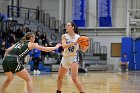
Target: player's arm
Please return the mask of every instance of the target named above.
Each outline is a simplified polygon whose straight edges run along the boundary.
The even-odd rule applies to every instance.
[[[65,35],[62,35],[62,47],[64,48],[68,48],[78,43],[76,42],[78,41],[71,43],[67,44],[66,41]]]
[[[12,45],[12,46],[5,50],[4,59],[6,57],[9,52],[13,49],[15,45]]]
[[[31,51],[34,47],[35,48],[39,50],[45,51],[46,52],[50,52],[57,49],[62,45],[60,44],[58,44],[54,47],[47,47],[41,46],[36,43],[33,43],[29,42],[28,46]]]

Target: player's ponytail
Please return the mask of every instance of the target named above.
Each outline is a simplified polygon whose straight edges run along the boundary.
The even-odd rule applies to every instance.
[[[25,42],[26,41],[26,37],[23,37],[21,41],[21,42]]]

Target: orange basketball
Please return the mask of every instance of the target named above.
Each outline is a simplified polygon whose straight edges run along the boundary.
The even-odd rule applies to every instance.
[[[79,40],[78,38],[78,43],[80,47],[81,48],[85,49],[86,48],[89,46],[90,42],[88,37],[86,36],[80,36]]]

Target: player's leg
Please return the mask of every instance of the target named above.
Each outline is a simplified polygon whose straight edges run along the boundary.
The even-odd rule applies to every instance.
[[[58,75],[58,79],[57,88],[57,92],[55,93],[61,93],[61,91],[63,83],[64,76],[65,76],[68,70],[65,68],[61,66],[59,68]]]
[[[84,93],[84,91],[82,85],[78,79],[78,67],[79,69],[78,63],[74,62],[75,63],[71,63],[70,70],[71,68],[71,76],[73,81],[80,92],[80,93]]]
[[[34,69],[33,74],[37,74],[37,63],[36,58],[34,58],[32,59],[34,63],[33,68]]]
[[[20,77],[26,81],[27,83],[27,89],[28,93],[33,93],[33,84],[32,79],[30,75],[26,69],[24,67],[24,69],[16,73],[16,75]]]
[[[128,71],[129,65],[128,61],[127,63],[126,61],[126,71]]]
[[[36,64],[37,74],[40,74],[39,68],[40,58],[38,56]]]
[[[122,72],[126,72],[126,67],[127,67],[125,63],[123,63],[122,66]]]
[[[0,92],[4,92],[5,90],[9,85],[14,78],[13,74],[11,73],[13,72],[5,72],[5,74],[7,77],[7,78],[2,85],[0,89]]]

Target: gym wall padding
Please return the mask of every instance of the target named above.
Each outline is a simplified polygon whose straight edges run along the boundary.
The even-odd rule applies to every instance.
[[[134,54],[135,52],[134,57],[135,55],[134,59],[135,57],[134,63],[136,64],[135,67],[136,70],[140,70],[140,38],[139,38],[135,40],[135,50]]]
[[[121,58],[122,59],[124,53],[128,54],[127,55],[127,59],[129,60],[129,70],[135,70],[134,58],[133,51],[133,38],[131,37],[123,37],[122,40],[122,45]]]

